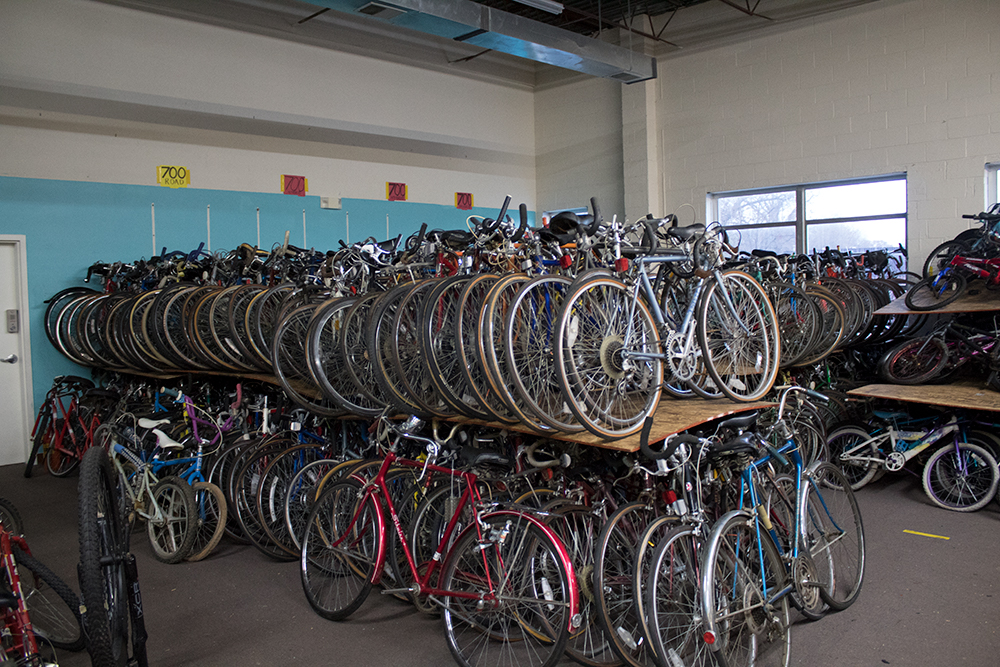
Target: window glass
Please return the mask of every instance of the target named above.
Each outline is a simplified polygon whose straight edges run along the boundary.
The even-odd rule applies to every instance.
[[[781,191],[779,192],[726,196],[718,198],[718,209],[719,221],[726,226],[745,224],[757,224],[779,222],[794,222],[796,218],[795,191]]]
[[[738,242],[740,251],[750,251],[754,249],[763,249],[773,251],[782,254],[786,253],[795,254],[796,235],[794,226],[781,226],[783,227],[727,228],[727,233],[732,244]]]
[[[906,203],[906,180],[892,180],[866,183],[849,184],[807,189],[805,194],[806,208],[806,220],[897,214],[903,213],[907,210]]]
[[[906,226],[905,219],[899,218],[881,219],[883,220],[818,224],[807,225],[807,250],[811,253],[814,249],[822,251],[826,247],[838,247],[843,251],[860,251],[879,248],[895,248],[901,244],[906,247]]]

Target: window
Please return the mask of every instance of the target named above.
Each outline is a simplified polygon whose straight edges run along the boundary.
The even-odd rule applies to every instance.
[[[783,253],[803,253],[835,246],[845,251],[861,251],[877,248],[893,248],[906,244],[906,226],[907,214],[905,173],[872,178],[794,185],[765,189],[712,193],[708,197],[709,217],[722,223],[728,229],[737,231],[741,249],[748,250],[758,248]]]

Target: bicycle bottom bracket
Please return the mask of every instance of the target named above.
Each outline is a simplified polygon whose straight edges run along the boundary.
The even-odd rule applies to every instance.
[[[899,452],[891,452],[886,456],[885,466],[888,471],[893,472],[897,472],[903,468],[906,462],[906,459],[903,453]]]

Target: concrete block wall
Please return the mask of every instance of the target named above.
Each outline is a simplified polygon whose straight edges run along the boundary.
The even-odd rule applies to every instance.
[[[736,44],[660,60],[658,120],[665,207],[668,211],[690,203],[701,213],[708,192],[782,185],[901,172],[908,173],[908,242],[912,258],[922,259],[932,248],[968,226],[960,215],[984,209],[984,165],[1000,160],[1000,4],[994,0],[887,0],[821,17]]]
[[[560,76],[557,81],[539,87],[534,96],[535,173],[538,211],[542,211],[587,206],[591,197],[597,197],[604,216],[623,215],[625,211],[623,177],[622,84],[608,79]]]

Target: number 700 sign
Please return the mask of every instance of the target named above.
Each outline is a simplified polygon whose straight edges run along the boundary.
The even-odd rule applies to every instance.
[[[182,166],[177,166],[161,165],[157,167],[157,184],[163,186],[174,188],[186,188],[190,183],[190,170]]]

